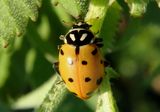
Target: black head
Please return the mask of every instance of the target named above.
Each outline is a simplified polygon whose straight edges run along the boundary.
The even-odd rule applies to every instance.
[[[70,44],[76,46],[80,46],[88,44],[92,42],[94,38],[94,37],[93,33],[88,29],[92,26],[84,22],[80,22],[74,25],[73,26],[71,30],[66,34],[64,41],[65,43]]]

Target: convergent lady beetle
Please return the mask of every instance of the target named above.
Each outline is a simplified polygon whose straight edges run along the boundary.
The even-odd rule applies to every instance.
[[[88,29],[92,26],[84,22],[79,22],[73,26],[65,36],[61,36],[60,39],[64,40],[64,44],[59,47],[59,62],[55,62],[55,67],[65,83],[68,89],[81,99],[85,99],[89,98],[90,94],[100,85],[103,79],[104,74],[105,62],[100,52],[100,47],[102,47],[102,39],[100,38],[95,38],[94,34]]]

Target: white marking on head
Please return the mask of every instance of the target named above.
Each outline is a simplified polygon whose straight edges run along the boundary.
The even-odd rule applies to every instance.
[[[81,26],[82,24],[82,22],[80,22],[76,25]]]
[[[82,41],[87,37],[87,33],[86,33],[82,34],[82,35],[80,39],[80,41]]]
[[[72,66],[73,62],[72,58],[67,58],[67,61],[70,66],[71,64]]]
[[[74,34],[70,34],[70,37],[72,41],[73,41],[77,40],[75,39],[75,35]]]

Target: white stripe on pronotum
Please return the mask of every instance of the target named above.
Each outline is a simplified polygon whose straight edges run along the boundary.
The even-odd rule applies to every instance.
[[[74,34],[70,34],[70,37],[72,41],[73,41],[77,40],[75,39],[75,35]]]
[[[86,33],[82,34],[82,35],[80,39],[80,41],[82,41],[86,38],[88,34]]]

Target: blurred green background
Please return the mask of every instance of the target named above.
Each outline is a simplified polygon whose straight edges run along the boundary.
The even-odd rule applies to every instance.
[[[111,64],[111,67],[120,75],[119,78],[111,79],[112,90],[120,112],[160,112],[160,10],[156,2],[150,2],[146,8],[146,12],[140,17],[136,17],[130,16],[128,4],[120,0],[118,2],[123,11],[116,10],[116,7],[111,7],[107,12],[100,35],[104,41],[104,46],[102,50],[105,57]],[[52,85],[52,80],[56,74],[52,67],[53,62],[57,60],[58,53],[57,46],[62,43],[59,39],[60,34],[64,34],[68,31],[69,27],[65,26],[62,21],[72,22],[71,16],[67,13],[65,11],[61,5],[55,6],[48,0],[44,0],[39,11],[39,16],[37,22],[29,22],[25,35],[19,38],[16,38],[13,45],[11,45],[7,48],[1,48],[0,51],[0,112],[29,112],[39,105]],[[96,96],[86,101],[82,101],[71,94],[69,94],[64,100],[56,112],[94,112],[96,103]],[[117,15],[119,15],[119,19],[114,19]]]

